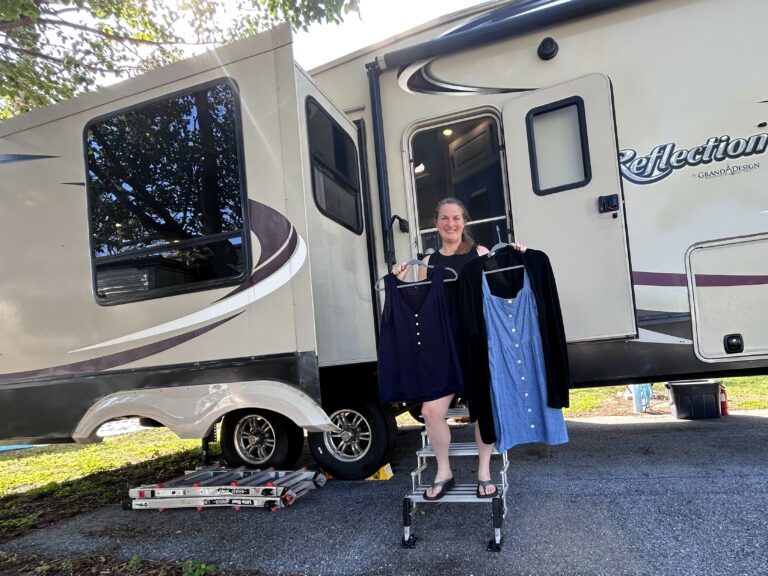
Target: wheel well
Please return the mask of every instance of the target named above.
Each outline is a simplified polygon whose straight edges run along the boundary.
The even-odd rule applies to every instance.
[[[320,367],[320,380],[322,400],[324,407],[334,400],[352,397],[356,398],[360,397],[378,403],[378,385],[377,364],[373,362],[363,363],[339,366]]]

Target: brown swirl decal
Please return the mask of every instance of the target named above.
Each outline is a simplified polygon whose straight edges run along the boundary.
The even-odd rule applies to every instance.
[[[0,381],[31,379],[98,372],[124,365],[162,352],[195,338],[210,331],[242,314],[240,312],[231,316],[195,330],[136,348],[83,361],[40,369],[4,374],[0,374]]]

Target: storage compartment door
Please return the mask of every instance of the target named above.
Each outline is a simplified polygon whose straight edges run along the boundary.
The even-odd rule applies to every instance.
[[[516,240],[547,253],[554,269],[563,313],[566,335],[568,342],[635,336],[636,330],[633,295],[629,265],[623,201],[610,81],[603,75],[593,74],[518,97],[506,104],[503,113],[514,235]]]
[[[686,258],[690,304],[692,313],[695,354],[704,362],[719,362],[749,359],[768,358],[768,261],[768,235],[759,235],[697,244],[688,250]]]

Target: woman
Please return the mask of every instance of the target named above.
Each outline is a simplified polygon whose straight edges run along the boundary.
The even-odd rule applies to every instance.
[[[438,251],[423,258],[424,264],[453,268],[458,274],[464,264],[477,257],[489,253],[488,249],[480,245],[475,245],[471,237],[465,229],[469,216],[465,207],[457,198],[447,197],[438,202],[434,217],[441,243]],[[445,417],[455,394],[451,394],[444,397],[424,402],[421,410],[428,436],[433,447],[437,463],[437,471],[432,486],[424,493],[425,500],[439,500],[455,483],[451,469],[448,453],[451,433]],[[497,488],[491,479],[490,468],[490,459],[493,445],[483,443],[476,423],[475,434],[479,455],[477,496],[481,498],[494,497]],[[398,279],[403,280],[411,268],[406,263],[395,264],[391,271]],[[419,267],[419,281],[427,278],[427,268]],[[518,250],[525,251],[525,247],[518,244],[511,245]],[[456,299],[448,300],[456,306]]]

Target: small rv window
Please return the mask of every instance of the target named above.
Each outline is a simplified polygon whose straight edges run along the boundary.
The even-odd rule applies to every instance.
[[[357,152],[353,139],[321,108],[317,101],[309,97],[306,106],[312,174],[313,192],[316,204],[322,213],[355,233],[359,234],[363,231],[361,210],[360,187]]]
[[[580,187],[585,185],[591,180],[588,145],[583,102],[581,98],[575,97],[532,110],[527,117],[527,126],[533,185],[535,194],[544,195]]]
[[[91,243],[97,301],[107,304],[152,298],[240,282],[246,273],[245,203],[239,133],[239,108],[235,88],[230,82],[221,81],[175,94],[93,121],[86,129],[85,138]]]

